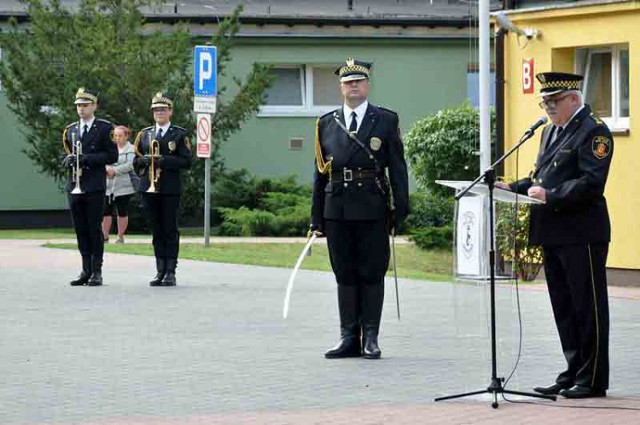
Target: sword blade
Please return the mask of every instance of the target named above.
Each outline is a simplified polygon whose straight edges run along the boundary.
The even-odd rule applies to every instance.
[[[400,311],[399,294],[398,288],[397,267],[396,263],[395,240],[395,229],[393,229],[392,232],[392,244],[393,262],[394,268],[395,290],[396,295],[397,313],[397,317],[400,322],[401,319]]]
[[[286,292],[284,300],[283,313],[283,318],[286,319],[288,315],[289,308],[291,295],[296,275],[307,253],[316,239],[318,234],[314,233],[311,237],[300,254],[288,281]]]

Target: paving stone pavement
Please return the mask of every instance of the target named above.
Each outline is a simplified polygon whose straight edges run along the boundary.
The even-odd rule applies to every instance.
[[[334,281],[331,273],[300,271],[287,320],[282,320],[282,303],[289,270],[180,260],[177,288],[150,288],[147,283],[153,271],[152,257],[106,254],[104,273],[106,285],[98,288],[68,286],[67,281],[78,272],[78,252],[41,248],[42,241],[0,241],[0,377],[0,424],[134,424],[501,424],[550,424],[576,421],[582,424],[640,424],[640,411],[610,409],[616,407],[640,409],[640,290],[611,288],[611,391],[606,399],[512,404],[502,401],[499,410],[490,409],[487,395],[434,404],[433,397],[485,388],[490,378],[489,293],[486,285],[442,283],[400,279],[402,322],[396,319],[393,283],[388,279],[380,342],[384,357],[376,362],[362,359],[325,360],[321,353],[336,342],[338,324]],[[541,286],[523,286],[520,292],[524,331],[522,358],[509,388],[528,392],[532,386],[550,384],[564,365],[547,295]],[[518,351],[518,320],[515,290],[502,284],[497,290],[499,376],[509,375]]]

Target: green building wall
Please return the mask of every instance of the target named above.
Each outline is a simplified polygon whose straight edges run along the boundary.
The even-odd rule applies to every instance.
[[[0,211],[45,210],[66,209],[66,199],[52,179],[41,173],[27,157],[23,151],[26,147],[26,136],[21,132],[14,114],[9,110],[5,94],[0,91],[0,138],[2,149],[0,168]]]

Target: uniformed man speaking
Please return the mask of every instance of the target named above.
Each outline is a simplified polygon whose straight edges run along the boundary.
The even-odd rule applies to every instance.
[[[117,146],[112,142],[113,125],[109,122],[95,117],[98,100],[98,92],[80,87],[76,94],[75,102],[79,120],[67,126],[63,133],[63,145],[65,153],[61,162],[63,167],[69,170],[69,178],[66,186],[70,208],[77,239],[78,246],[82,259],[82,269],[78,277],[69,283],[73,286],[99,286],[103,284],[102,269],[104,244],[101,225],[106,187],[106,173],[105,166],[118,160]]]
[[[613,152],[613,139],[607,126],[584,104],[580,89],[583,76],[565,73],[547,72],[536,76],[541,85],[541,108],[544,108],[553,124],[544,129],[535,169],[529,178],[521,180],[511,185],[511,189],[547,202],[543,205],[531,205],[529,244],[543,246],[544,268],[554,315],[568,369],[560,373],[553,385],[533,389],[541,394],[560,394],[568,398],[605,397],[609,382],[609,364],[608,355],[609,321],[608,300],[605,268],[610,238],[610,223],[604,192]]]
[[[342,107],[318,119],[316,130],[316,158],[312,204],[311,231],[326,233],[331,263],[337,283],[340,324],[340,342],[325,354],[325,358],[363,357],[371,359],[379,358],[378,336],[384,295],[384,278],[389,262],[389,228],[401,222],[408,214],[408,180],[397,114],[389,110],[371,105],[367,101],[371,64],[350,59],[335,71],[340,80],[340,89],[345,102]],[[389,179],[384,178],[387,170]]]

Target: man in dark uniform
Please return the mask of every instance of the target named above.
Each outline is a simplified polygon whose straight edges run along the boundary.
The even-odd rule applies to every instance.
[[[550,298],[562,347],[568,366],[557,378],[553,385],[533,389],[541,394],[560,394],[568,398],[605,397],[609,382],[608,342],[609,336],[609,311],[605,268],[610,238],[610,223],[604,192],[613,152],[613,139],[607,125],[592,113],[588,105],[584,105],[580,88],[583,76],[565,73],[547,72],[536,75],[540,83],[542,100],[539,105],[544,108],[553,124],[546,127],[543,131],[535,169],[530,176],[511,185],[510,189],[544,201],[545,205],[531,205],[529,244],[543,246],[544,266]]]
[[[104,241],[101,226],[106,186],[106,165],[117,161],[118,155],[117,146],[112,142],[113,125],[105,120],[95,118],[94,114],[97,107],[98,97],[95,91],[80,88],[76,93],[75,102],[80,120],[67,126],[63,134],[63,146],[66,154],[62,158],[61,163],[64,168],[69,169],[69,178],[66,185],[71,214],[77,238],[78,248],[82,257],[82,270],[77,278],[69,282],[73,286],[87,285],[92,286],[102,286],[102,270]]]
[[[154,253],[156,259],[157,273],[150,282],[150,286],[176,286],[175,274],[179,249],[179,233],[177,219],[180,197],[182,189],[180,170],[190,168],[192,159],[191,146],[185,129],[171,124],[173,108],[173,98],[166,93],[159,92],[153,97],[151,107],[156,125],[140,130],[134,144],[137,157],[133,162],[141,177],[140,190],[143,196],[144,205],[152,225]]]
[[[403,221],[408,212],[408,178],[403,146],[400,136],[398,115],[392,111],[369,104],[367,100],[371,64],[350,59],[335,71],[340,79],[340,87],[344,100],[342,107],[319,118],[316,129],[316,159],[312,203],[311,232],[326,233],[331,263],[337,283],[341,339],[335,347],[325,353],[325,358],[363,357],[375,360],[382,355],[377,342],[384,296],[384,278],[389,262],[389,229]]]

